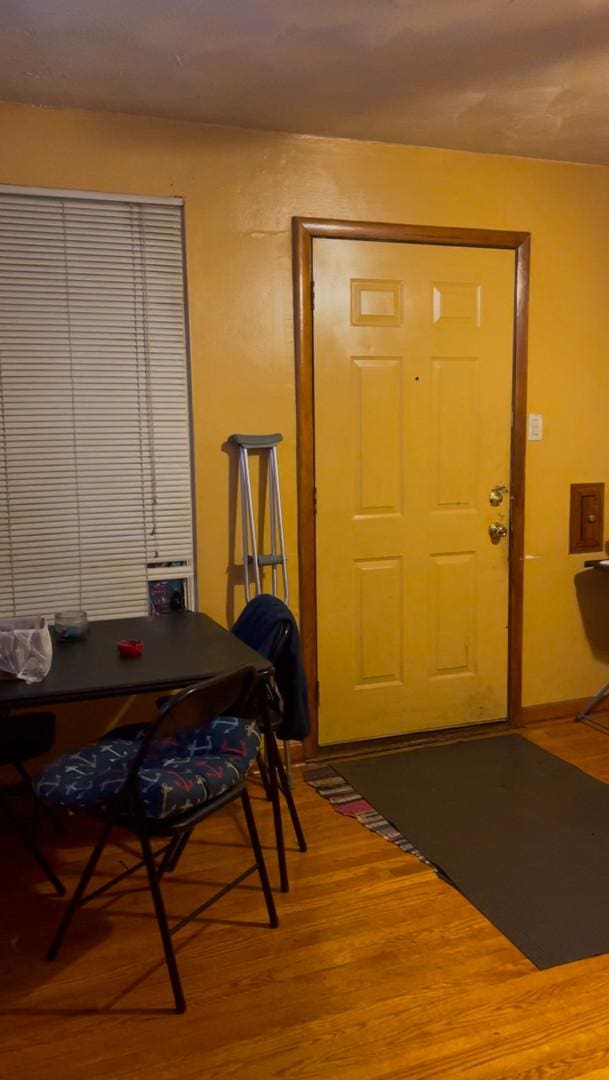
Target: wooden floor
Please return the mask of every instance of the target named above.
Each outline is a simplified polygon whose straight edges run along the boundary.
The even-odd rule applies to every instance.
[[[253,878],[179,935],[179,960],[189,1007],[185,1016],[175,1016],[148,893],[140,879],[80,912],[61,961],[48,965],[41,958],[64,901],[55,899],[17,844],[2,836],[2,898],[0,902],[0,977],[3,997],[0,1024],[0,1078],[193,1080],[279,1078],[283,1080],[401,1080],[408,1077],[536,1078],[609,1077],[609,955],[540,973],[457,892],[415,859],[338,813],[301,782],[296,794],[312,849],[306,855],[290,852],[291,893],[277,898],[281,922],[277,931],[266,928],[263,905]],[[171,916],[181,916],[248,859],[237,815],[228,811],[203,826],[165,892]],[[528,731],[529,738],[609,783],[609,736],[580,725],[556,723]],[[73,884],[87,840],[73,821],[69,836],[52,854],[67,884]],[[267,842],[271,839],[269,810],[254,786],[255,803]],[[117,846],[109,852],[101,873],[114,872],[129,855]]]

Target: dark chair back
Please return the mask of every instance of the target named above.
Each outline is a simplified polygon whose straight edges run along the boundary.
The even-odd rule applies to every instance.
[[[290,624],[288,620],[279,622],[275,634],[268,651],[267,659],[274,665],[279,661],[282,652],[288,641],[290,630]]]
[[[304,739],[310,733],[310,722],[306,678],[301,654],[298,628],[293,615],[285,603],[278,598],[267,594],[260,594],[249,601],[232,627],[232,633],[271,661],[275,669],[274,677],[283,703],[282,716],[278,736],[283,739]]]
[[[288,642],[290,631],[290,625],[288,621],[280,621],[277,626],[270,645],[266,650],[266,656],[274,668],[280,661],[281,655]],[[272,672],[265,682],[265,686],[269,707],[273,716],[273,721],[275,725],[280,722],[283,704],[275,676]]]

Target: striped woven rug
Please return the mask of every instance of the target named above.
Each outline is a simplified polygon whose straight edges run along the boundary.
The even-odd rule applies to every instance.
[[[308,784],[316,790],[318,794],[329,801],[339,813],[353,818],[368,829],[378,834],[388,841],[396,845],[403,851],[413,855],[431,868],[436,869],[413,845],[409,840],[405,837],[369,803],[349,785],[336,769],[330,765],[305,767],[304,778]]]

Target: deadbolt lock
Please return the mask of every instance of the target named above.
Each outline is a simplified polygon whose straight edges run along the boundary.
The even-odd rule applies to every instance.
[[[508,487],[504,485],[496,485],[489,494],[489,503],[493,506],[499,506],[503,501],[504,495],[508,494]]]
[[[500,522],[492,522],[489,526],[488,532],[492,543],[497,544],[505,537],[508,535],[508,528]]]

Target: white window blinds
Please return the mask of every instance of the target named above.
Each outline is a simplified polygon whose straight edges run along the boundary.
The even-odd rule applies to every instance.
[[[149,613],[148,581],[165,577],[193,579],[190,431],[181,207],[178,203],[20,194],[0,189],[0,616],[52,613],[82,607],[93,618]]]

